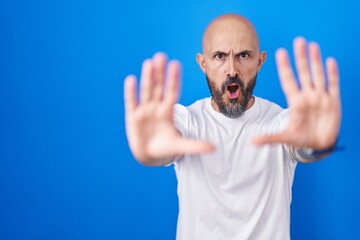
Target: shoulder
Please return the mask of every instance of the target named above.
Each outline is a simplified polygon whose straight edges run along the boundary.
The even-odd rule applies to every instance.
[[[267,120],[274,119],[279,117],[287,112],[286,110],[277,104],[273,102],[266,99],[265,99],[258,97],[257,96],[255,101],[257,105],[257,112],[262,116],[259,116],[258,115],[259,119],[263,119]]]
[[[260,97],[256,97],[256,100],[260,106],[266,109],[267,109],[272,112],[280,112],[285,109],[283,108],[276,103],[275,103],[271,101]]]
[[[183,116],[183,117],[193,114],[191,113],[196,113],[201,111],[204,109],[205,109],[207,102],[209,98],[204,98],[196,101],[190,105],[189,106],[185,106],[181,104],[175,104],[174,109],[175,116],[176,115]]]
[[[256,99],[259,100],[259,104],[260,112],[262,112],[263,119],[267,122],[271,123],[273,131],[276,132],[282,131],[287,124],[288,120],[289,120],[290,110],[287,108],[283,108],[277,104],[268,100],[260,98]]]
[[[189,106],[185,106],[181,104],[175,104],[174,109],[174,119],[175,127],[181,132],[183,136],[186,136],[187,129],[189,129],[190,122],[193,123],[197,121],[202,114],[205,108],[207,99],[206,98],[198,100]]]

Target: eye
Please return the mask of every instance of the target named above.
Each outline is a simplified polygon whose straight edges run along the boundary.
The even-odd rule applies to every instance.
[[[215,56],[215,58],[221,60],[225,58],[225,54],[223,53],[217,53]]]
[[[244,59],[249,57],[250,56],[249,53],[245,52],[243,52],[239,54],[240,58]]]

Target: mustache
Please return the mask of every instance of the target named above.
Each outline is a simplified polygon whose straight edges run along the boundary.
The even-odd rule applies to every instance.
[[[239,75],[236,75],[232,77],[230,76],[228,76],[224,82],[223,82],[221,86],[221,90],[224,95],[225,92],[227,87],[233,84],[235,84],[239,85],[240,88],[243,92],[244,90],[244,86],[245,88],[243,81],[237,76]]]

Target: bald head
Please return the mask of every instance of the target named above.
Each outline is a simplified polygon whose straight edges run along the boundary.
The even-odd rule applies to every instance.
[[[252,49],[259,52],[259,41],[258,36],[254,27],[250,21],[244,17],[240,15],[234,14],[226,14],[218,17],[213,20],[207,27],[204,33],[202,41],[202,47],[204,53],[214,50],[214,48],[220,48],[227,44],[240,46],[241,44],[245,44],[249,47],[254,48]]]

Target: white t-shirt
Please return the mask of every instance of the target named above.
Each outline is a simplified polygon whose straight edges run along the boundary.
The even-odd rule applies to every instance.
[[[241,240],[245,239],[264,240],[281,240],[290,239],[290,215],[291,191],[295,168],[297,162],[291,149],[280,144],[268,145],[259,147],[250,143],[253,137],[278,132],[285,127],[288,116],[288,112],[277,105],[255,96],[255,104],[238,119],[231,119],[214,110],[211,104],[211,98],[207,98],[197,101],[188,107],[177,104],[175,108],[174,118],[175,124],[184,137],[211,141],[216,147],[216,151],[210,154],[198,155],[185,155],[174,162],[178,184],[179,212],[177,230],[177,240]]]

